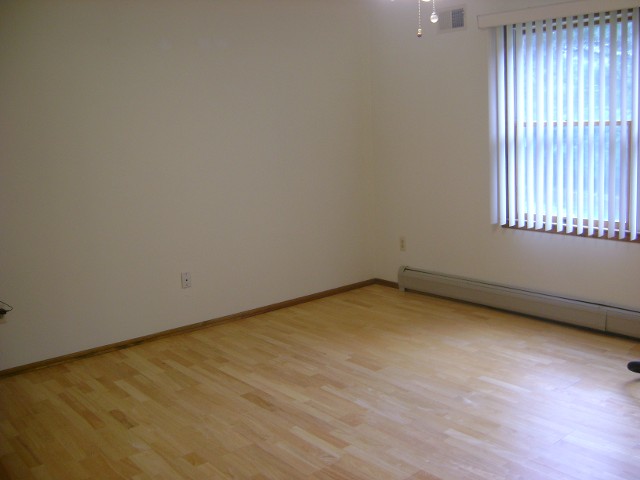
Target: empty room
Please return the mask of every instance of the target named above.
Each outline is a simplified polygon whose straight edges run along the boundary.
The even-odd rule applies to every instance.
[[[489,480],[493,479],[626,480],[640,478],[640,295],[639,151],[640,141],[640,0],[0,0],[0,479],[132,479]]]

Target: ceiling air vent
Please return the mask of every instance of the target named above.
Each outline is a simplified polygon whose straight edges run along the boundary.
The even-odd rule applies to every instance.
[[[461,30],[465,29],[465,11],[464,7],[458,7],[460,8],[455,8],[438,12],[439,18],[438,27],[439,25],[439,32],[456,30]]]

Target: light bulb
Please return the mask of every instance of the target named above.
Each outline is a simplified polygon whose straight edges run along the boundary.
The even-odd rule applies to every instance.
[[[434,24],[438,22],[439,18],[437,14],[438,13],[433,12],[430,17],[431,22],[434,23]]]

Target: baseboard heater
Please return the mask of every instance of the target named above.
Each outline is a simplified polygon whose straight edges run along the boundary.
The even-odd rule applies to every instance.
[[[398,284],[401,291],[409,290],[478,304],[593,329],[640,338],[640,312],[609,305],[598,304],[579,300],[560,297],[545,293],[531,291],[454,276],[401,266],[398,275]]]

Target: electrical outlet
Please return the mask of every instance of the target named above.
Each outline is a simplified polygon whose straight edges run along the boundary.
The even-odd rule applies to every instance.
[[[400,251],[406,251],[406,241],[404,236],[401,236],[399,239],[399,243]]]
[[[191,276],[190,272],[183,272],[181,275],[182,287],[183,289],[192,287],[191,286]]]

